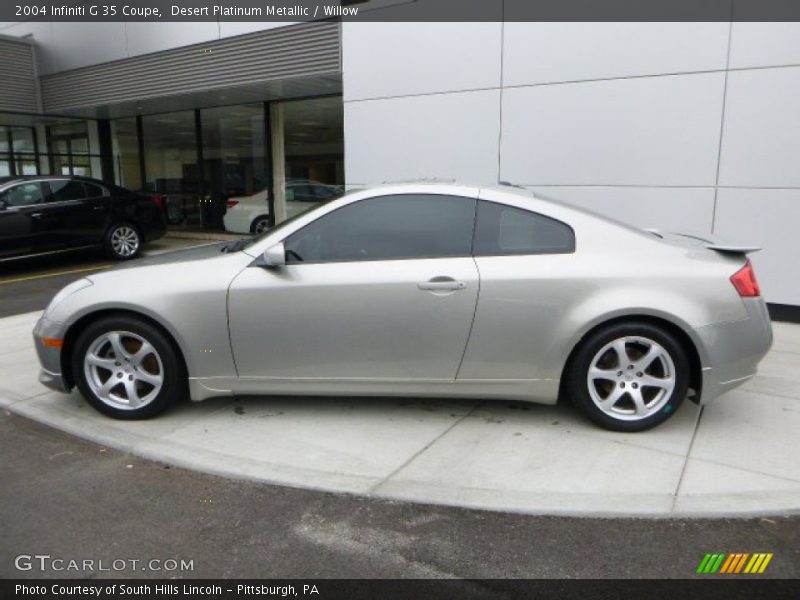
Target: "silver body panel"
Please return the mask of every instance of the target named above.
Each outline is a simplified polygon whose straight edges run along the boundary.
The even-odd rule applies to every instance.
[[[43,346],[40,337],[63,338],[80,319],[108,309],[136,312],[160,324],[173,338],[185,358],[193,400],[239,394],[385,395],[502,398],[555,403],[567,358],[584,335],[597,325],[619,317],[651,317],[665,320],[682,330],[695,346],[703,374],[701,402],[705,403],[752,376],[773,340],[769,320],[762,298],[740,298],[728,278],[746,262],[744,256],[711,251],[702,240],[648,234],[573,208],[505,189],[415,184],[384,187],[350,194],[325,205],[264,236],[243,251],[221,254],[219,246],[210,246],[155,259],[147,259],[88,278],[92,283],[50,305],[34,331],[46,385],[63,390],[70,386],[62,375],[60,350]],[[573,228],[577,242],[574,253],[518,256],[489,256],[291,265],[269,268],[258,265],[262,253],[320,216],[349,203],[376,195],[433,193],[485,199],[530,210],[567,223]],[[456,290],[421,289],[420,283],[444,277],[464,284]]]

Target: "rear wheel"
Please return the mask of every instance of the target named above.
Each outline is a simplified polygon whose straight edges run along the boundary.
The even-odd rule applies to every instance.
[[[72,372],[78,388],[89,403],[97,410],[111,417],[122,419],[140,419],[152,417],[164,411],[172,401],[185,395],[186,381],[181,362],[173,346],[161,331],[147,322],[131,317],[120,316],[101,319],[87,327],[76,340],[71,364]]]
[[[141,236],[137,228],[132,224],[123,222],[113,225],[109,230],[106,236],[105,245],[105,251],[110,258],[117,260],[127,260],[133,258],[138,255],[141,247]]]
[[[264,216],[260,216],[255,219],[251,225],[251,232],[255,234],[259,234],[264,232],[269,226],[269,222],[268,217]]]
[[[677,410],[687,393],[690,367],[686,353],[677,340],[663,328],[647,323],[617,323],[597,332],[586,339],[573,357],[565,383],[566,395],[594,422],[610,430],[633,432],[649,429],[665,421]]]

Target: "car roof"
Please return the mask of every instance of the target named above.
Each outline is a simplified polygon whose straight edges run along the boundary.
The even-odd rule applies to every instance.
[[[62,175],[52,174],[50,175],[20,175],[0,177],[0,184],[10,183],[11,182],[38,181],[58,179],[67,179],[79,181],[83,181],[93,183],[100,185],[108,186],[109,184],[97,179],[89,177],[76,175]]]

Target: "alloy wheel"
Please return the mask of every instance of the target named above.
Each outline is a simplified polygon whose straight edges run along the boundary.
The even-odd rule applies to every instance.
[[[601,348],[591,360],[587,376],[588,391],[592,401],[602,411],[615,419],[631,421],[642,420],[658,412],[669,402],[676,385],[676,371],[673,359],[665,348],[654,340],[640,336],[627,336],[613,340]]]
[[[94,395],[105,404],[116,409],[131,410],[145,406],[154,400],[161,390],[164,383],[164,369],[161,358],[154,346],[141,336],[128,331],[109,331],[96,338],[90,345],[84,357],[84,374],[88,385]]]
[[[264,231],[268,229],[268,222],[265,218],[261,220],[257,221],[254,227],[254,233],[256,234],[260,234],[264,232]]]
[[[110,241],[113,252],[121,257],[130,257],[135,255],[139,248],[140,241],[138,232],[133,227],[126,225],[121,225],[112,232]]]

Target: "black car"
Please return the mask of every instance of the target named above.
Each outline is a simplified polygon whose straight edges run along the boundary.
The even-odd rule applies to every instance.
[[[166,228],[163,212],[151,197],[90,178],[74,176],[14,176],[0,178],[0,263],[13,259],[94,247],[101,248],[113,259],[126,260],[136,256],[144,243],[160,238],[165,234]]]

